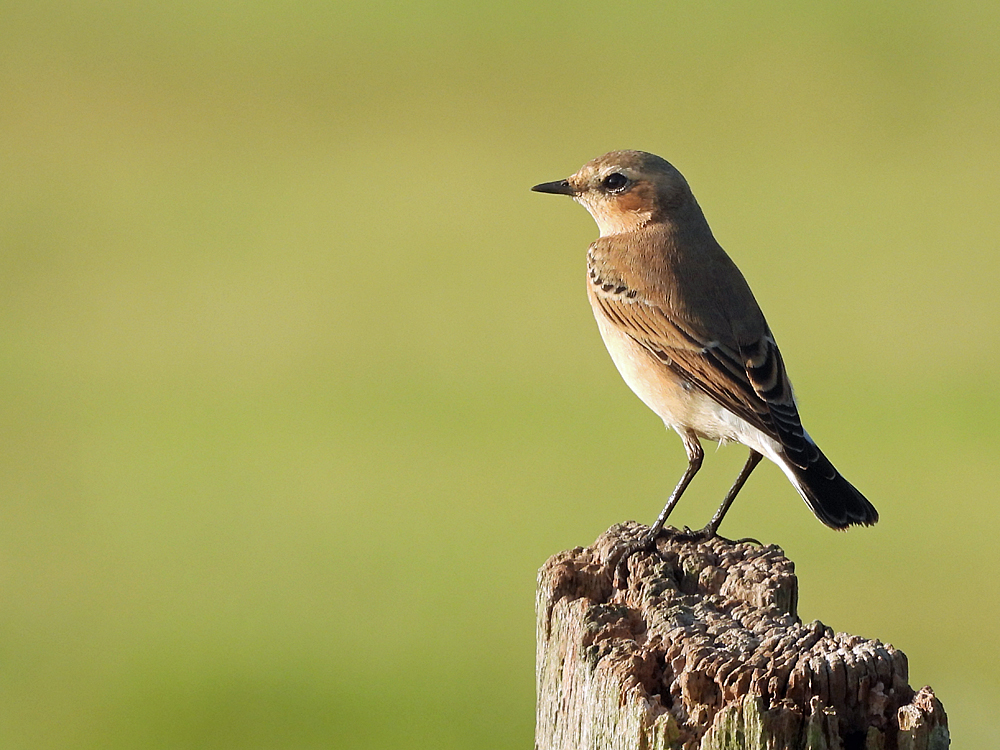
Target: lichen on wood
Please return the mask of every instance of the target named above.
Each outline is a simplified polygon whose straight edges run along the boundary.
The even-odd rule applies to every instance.
[[[891,645],[831,630],[820,622],[804,623],[797,616],[797,585],[793,565],[778,547],[732,542],[719,538],[701,542],[682,541],[664,534],[657,553],[637,553],[629,557],[627,587],[616,589],[606,563],[614,551],[647,529],[630,522],[614,526],[589,548],[577,548],[551,557],[539,572],[536,604],[537,624],[537,750],[695,749],[764,748],[771,750],[942,750],[948,747],[947,721],[943,707],[928,687],[916,692],[909,686],[906,656]]]

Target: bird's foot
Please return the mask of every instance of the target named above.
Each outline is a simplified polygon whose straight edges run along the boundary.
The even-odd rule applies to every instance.
[[[628,560],[635,553],[648,551],[660,555],[656,542],[660,535],[664,535],[675,541],[698,543],[717,538],[728,544],[750,543],[763,547],[763,543],[753,537],[748,537],[732,540],[718,534],[715,528],[711,524],[699,530],[692,530],[686,526],[681,531],[671,527],[665,527],[655,535],[648,532],[638,539],[623,544],[610,555],[606,564],[612,575],[614,586],[619,589],[625,588],[628,575]]]
[[[763,543],[754,538],[748,537],[732,540],[720,535],[713,526],[710,524],[699,530],[692,530],[686,525],[683,530],[672,534],[672,538],[680,541],[703,542],[713,538],[717,538],[729,544],[751,543],[763,547]]]
[[[631,556],[639,552],[649,551],[658,554],[656,543],[659,534],[647,533],[640,538],[623,544],[611,553],[606,564],[611,573],[614,586],[619,589],[625,589],[628,576],[628,561]]]

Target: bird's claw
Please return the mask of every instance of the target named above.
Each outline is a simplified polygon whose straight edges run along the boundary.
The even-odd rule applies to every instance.
[[[607,565],[612,575],[614,587],[623,590],[626,586],[628,575],[628,559],[637,552],[650,551],[657,555],[656,542],[656,537],[652,537],[647,534],[641,538],[624,544],[609,557]]]

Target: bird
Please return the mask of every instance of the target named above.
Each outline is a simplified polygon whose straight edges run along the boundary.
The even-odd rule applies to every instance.
[[[717,536],[720,524],[750,475],[764,456],[777,465],[818,519],[832,529],[874,525],[880,516],[872,503],[834,468],[802,425],[797,404],[778,345],[745,278],[716,239],[687,181],[673,165],[652,153],[620,149],[594,159],[566,179],[534,185],[532,191],[569,196],[589,210],[601,234],[587,251],[587,293],[603,340],[616,367],[631,390],[681,438],[689,463],[652,527],[622,555],[653,548],[669,516],[702,465],[704,452],[700,441],[737,442],[750,449],[748,459],[712,519],[700,531],[677,531],[684,539],[703,540]]]

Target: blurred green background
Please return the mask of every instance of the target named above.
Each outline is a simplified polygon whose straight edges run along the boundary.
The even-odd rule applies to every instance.
[[[757,471],[721,530],[781,544],[798,567],[802,618],[893,643],[910,657],[912,685],[931,684],[948,709],[955,747],[984,747],[1000,695],[998,449],[1000,116],[999,6],[980,3],[503,3],[143,3],[38,0],[0,3],[0,317],[3,406],[0,478],[0,748],[526,748],[533,742],[534,572],[551,553],[589,542],[617,520],[652,521],[686,462],[680,442],[625,388],[602,346],[584,294],[584,252],[597,230],[582,207],[527,190],[613,148],[643,148],[672,160],[689,179],[718,237],[746,274],[783,349],[811,434],[883,514],[877,528],[835,534],[818,523],[773,465]],[[672,521],[702,526],[743,461],[743,449],[714,451]]]

